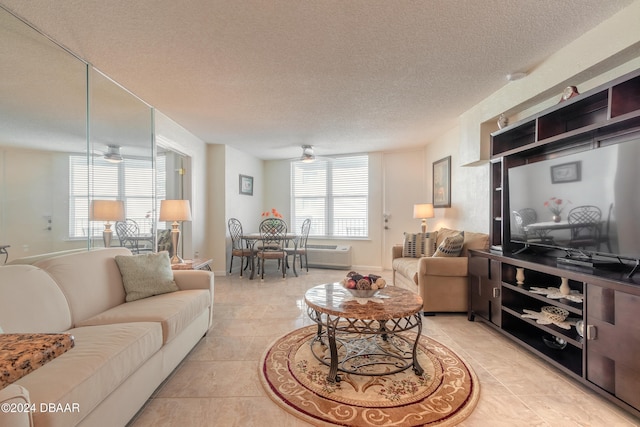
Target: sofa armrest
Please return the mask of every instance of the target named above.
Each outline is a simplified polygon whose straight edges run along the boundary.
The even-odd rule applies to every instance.
[[[174,270],[174,280],[179,288],[182,290],[199,289],[209,289],[213,295],[214,279],[214,275],[211,271],[197,270]]]
[[[0,404],[16,405],[16,409],[24,409],[25,405],[30,404],[29,393],[25,388],[16,384],[11,384],[0,390]],[[0,414],[0,424],[4,427],[29,427],[33,426],[31,411],[2,411]]]
[[[392,246],[392,260],[397,258],[401,258],[403,254],[403,245],[399,244]]]
[[[432,276],[464,277],[468,275],[468,257],[423,257],[419,259],[418,272],[419,277],[427,275]]]

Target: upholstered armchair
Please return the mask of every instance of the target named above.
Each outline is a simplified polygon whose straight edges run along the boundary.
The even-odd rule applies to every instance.
[[[393,284],[420,294],[423,300],[423,311],[425,315],[440,312],[466,312],[468,308],[468,249],[488,249],[489,241],[487,234],[465,231],[461,251],[455,256],[419,256],[413,257],[403,256],[404,245],[395,245],[392,250]],[[442,228],[437,233],[435,244],[436,248],[442,245],[447,238],[458,234],[461,231]]]

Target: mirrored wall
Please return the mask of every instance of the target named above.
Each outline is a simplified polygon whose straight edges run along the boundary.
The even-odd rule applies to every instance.
[[[153,138],[153,109],[104,75],[0,7],[0,246],[8,246],[9,260],[57,251],[80,250],[102,246],[105,221],[92,219],[90,206],[93,200],[119,200],[124,202],[124,216],[137,224],[140,234],[149,236],[149,241],[141,244],[152,250],[155,242],[158,197],[166,197],[166,190],[156,192],[156,182],[166,181],[166,167],[161,171],[156,166],[158,160],[165,164],[166,154],[156,157]],[[115,228],[111,246],[120,245]],[[155,172],[162,173],[158,180]]]

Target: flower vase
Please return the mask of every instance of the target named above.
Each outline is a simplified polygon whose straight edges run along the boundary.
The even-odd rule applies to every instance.
[[[568,278],[561,277],[561,284],[559,288],[559,292],[563,295],[569,295],[570,291],[570,287],[568,283]]]
[[[524,272],[524,268],[516,268],[516,277],[515,275],[517,285],[521,285],[520,286],[524,284],[525,276]]]
[[[561,222],[561,218],[560,214],[554,214],[552,218],[553,222],[557,223]]]

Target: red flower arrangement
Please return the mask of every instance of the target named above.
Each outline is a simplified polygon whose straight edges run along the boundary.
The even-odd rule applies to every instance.
[[[557,216],[560,215],[563,210],[564,210],[565,206],[563,206],[564,200],[559,198],[553,197],[546,201],[545,200],[544,206],[548,208],[553,214]],[[571,201],[567,200],[566,203],[571,203]]]
[[[261,216],[264,217],[268,217],[271,215],[272,215],[276,218],[282,218],[283,216],[278,212],[276,208],[272,208],[271,211],[268,211],[262,212]]]

